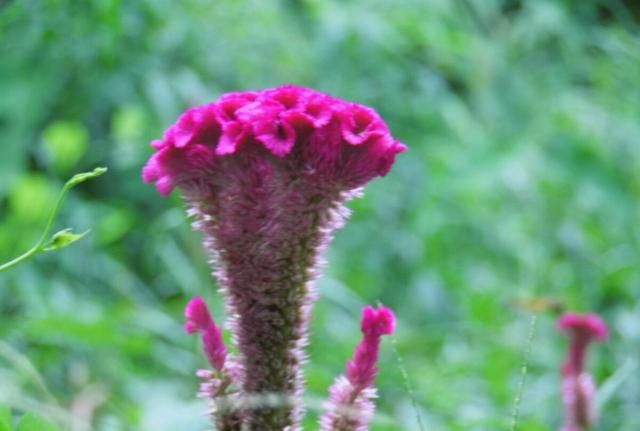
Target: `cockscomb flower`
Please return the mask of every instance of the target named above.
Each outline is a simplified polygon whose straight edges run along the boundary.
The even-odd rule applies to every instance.
[[[369,180],[388,172],[397,154],[407,148],[392,137],[386,124],[373,109],[301,87],[284,86],[255,92],[228,93],[212,103],[189,109],[165,133],[162,139],[151,143],[156,150],[143,170],[144,181],[154,182],[161,194],[167,195],[176,187],[180,188],[195,219],[194,227],[204,233],[204,242],[216,265],[218,282],[224,295],[233,336],[238,345],[243,373],[242,388],[246,396],[278,394],[282,396],[283,405],[252,409],[247,414],[247,427],[263,431],[298,430],[302,412],[299,401],[303,383],[301,364],[306,358],[304,350],[311,307],[315,296],[311,282],[317,277],[322,254],[335,230],[341,226],[348,214],[342,203],[355,196]]]
[[[595,409],[595,391],[596,387],[593,378],[585,369],[586,356],[588,346],[594,341],[605,341],[609,334],[605,323],[597,314],[589,313],[585,314],[565,313],[558,321],[558,327],[562,330],[567,332],[570,338],[570,344],[568,354],[562,368],[563,377],[562,388],[563,402],[565,410],[565,421],[560,431],[584,431],[594,424],[597,418],[597,413]]]
[[[363,338],[355,351],[353,358],[348,362],[345,375],[338,377],[330,389],[329,394],[329,399],[326,405],[326,411],[320,419],[321,431],[367,431],[375,409],[373,400],[376,396],[374,385],[375,377],[378,371],[377,365],[380,342],[382,335],[391,335],[395,329],[395,317],[392,311],[385,307],[375,308],[368,306],[363,311],[361,327]]]

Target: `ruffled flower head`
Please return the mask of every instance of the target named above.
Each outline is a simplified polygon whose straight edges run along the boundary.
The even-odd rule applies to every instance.
[[[388,172],[397,154],[407,148],[393,138],[387,126],[375,110],[359,104],[344,101],[310,89],[293,86],[283,86],[257,92],[228,93],[215,102],[189,109],[165,133],[163,139],[154,141],[152,145],[157,150],[142,171],[145,182],[154,182],[160,193],[167,196],[177,185],[189,189],[204,186],[203,192],[215,193],[215,188],[224,185],[231,171],[242,170],[245,175],[264,175],[264,160],[269,160],[271,164],[297,173],[301,178],[349,189],[361,186],[374,177],[383,176]]]
[[[393,333],[395,329],[395,316],[389,308],[385,307],[376,308],[368,306],[363,309],[363,315],[361,323],[361,328],[363,335],[363,339],[357,348],[353,358],[347,365],[347,371],[346,375],[349,381],[356,387],[364,388],[373,385],[377,369],[376,365],[378,358],[379,345],[382,335],[389,335]]]

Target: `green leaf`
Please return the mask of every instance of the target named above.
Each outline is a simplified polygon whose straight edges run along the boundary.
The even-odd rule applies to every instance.
[[[42,417],[32,413],[27,413],[20,420],[17,425],[16,431],[61,431],[58,427],[48,420]]]
[[[5,406],[0,406],[0,431],[13,431],[12,420],[11,412],[9,408]]]
[[[71,228],[67,228],[55,233],[51,238],[42,248],[43,251],[51,251],[60,249],[65,247],[79,240],[91,231],[88,230],[82,233],[78,234],[73,233]]]
[[[81,183],[99,176],[107,172],[108,169],[105,167],[96,167],[93,171],[76,174],[72,178],[67,181],[66,186],[69,187],[73,187]]]

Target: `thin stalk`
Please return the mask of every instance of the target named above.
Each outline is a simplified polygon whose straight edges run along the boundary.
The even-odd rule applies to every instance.
[[[528,370],[529,358],[534,340],[537,321],[537,315],[533,314],[530,321],[529,332],[521,366],[520,378],[516,394],[513,405],[511,426],[510,427],[510,431],[516,431],[518,427],[518,423],[520,414],[520,409]]]
[[[50,235],[58,212],[66,194],[73,187],[85,181],[101,175],[107,171],[107,168],[99,167],[92,171],[75,175],[67,181],[58,195],[53,208],[49,215],[43,232],[36,244],[24,253],[13,259],[5,263],[0,265],[0,272],[10,268],[42,252],[51,250],[46,247],[51,241]],[[76,237],[78,240],[82,235]],[[75,241],[75,239],[68,242],[69,243]]]

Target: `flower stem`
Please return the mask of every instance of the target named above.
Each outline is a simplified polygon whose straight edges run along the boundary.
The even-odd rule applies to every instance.
[[[60,247],[47,248],[47,246],[51,240],[50,235],[58,212],[66,194],[73,187],[87,180],[101,175],[108,170],[104,167],[98,167],[92,171],[75,175],[67,181],[58,195],[53,208],[49,215],[43,232],[36,244],[27,251],[19,256],[5,263],[0,265],[0,272],[8,269],[42,252],[52,250]]]

